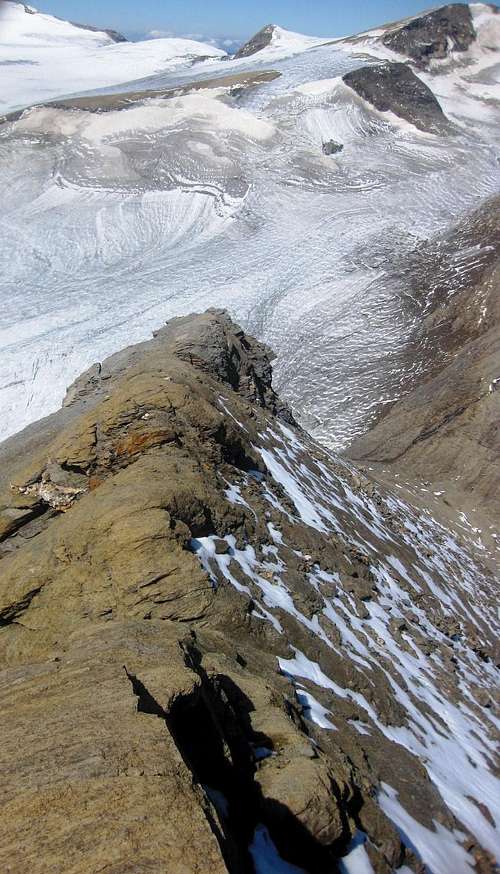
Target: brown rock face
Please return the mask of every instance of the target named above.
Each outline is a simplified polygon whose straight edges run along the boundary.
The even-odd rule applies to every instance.
[[[164,872],[258,872],[261,841],[278,857],[306,871],[330,873],[360,832],[375,870],[389,872],[404,863],[418,870],[413,852],[402,843],[379,798],[392,790],[408,813],[435,838],[437,826],[466,835],[467,850],[457,843],[460,859],[489,858],[470,821],[458,823],[431,777],[442,756],[426,770],[433,748],[420,758],[418,746],[426,732],[454,744],[442,713],[454,713],[467,695],[464,736],[492,740],[482,718],[493,667],[492,582],[450,533],[430,523],[310,442],[272,390],[270,351],[244,333],[220,310],[170,322],[150,340],[94,366],[71,387],[62,410],[0,446],[0,679],[2,711],[0,844],[9,874]],[[464,750],[462,754],[467,796],[485,822],[493,814],[483,799],[476,799]],[[435,595],[438,585],[447,589],[444,601]]]
[[[208,806],[201,789],[193,789],[192,776],[162,718],[136,697],[133,670],[173,698],[181,691],[195,688],[196,681],[185,668],[180,647],[153,627],[114,623],[73,639],[70,656],[53,657],[44,663],[16,668],[2,676],[3,719],[2,764],[3,771],[1,845],[11,871],[150,871],[202,872],[208,870],[227,871],[217,841],[209,825]],[[158,668],[160,662],[165,665],[163,679]],[[59,649],[68,652],[68,640]]]
[[[500,453],[500,385],[497,381],[500,371],[500,197],[491,200],[464,221],[448,236],[432,240],[417,253],[413,262],[407,266],[408,281],[418,308],[415,335],[407,354],[408,372],[414,374],[408,380],[405,396],[386,411],[372,430],[355,442],[348,452],[357,461],[390,468],[406,479],[430,481],[464,509],[471,505],[483,510],[496,527],[500,519],[498,496],[500,486],[498,460]]]

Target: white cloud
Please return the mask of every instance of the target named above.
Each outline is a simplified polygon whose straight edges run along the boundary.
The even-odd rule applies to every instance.
[[[156,30],[157,29],[149,31],[146,35],[146,38],[153,39],[168,38],[172,38],[176,36],[172,31]]]
[[[172,31],[160,29],[154,29],[145,34],[145,39],[179,38],[191,40],[203,43],[207,45],[222,49],[230,53],[236,51],[242,44],[241,40],[225,36],[216,37],[210,36],[200,33],[176,33]]]

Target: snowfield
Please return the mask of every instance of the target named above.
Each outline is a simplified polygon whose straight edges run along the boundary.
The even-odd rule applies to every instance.
[[[125,81],[190,66],[196,59],[225,56],[225,52],[213,46],[192,40],[173,38],[158,39],[135,43],[124,42],[116,43],[106,32],[89,30],[36,11],[26,13],[24,5],[5,0],[0,9],[0,66],[2,73],[2,92],[0,96],[0,115],[35,103],[106,85],[113,86]]]

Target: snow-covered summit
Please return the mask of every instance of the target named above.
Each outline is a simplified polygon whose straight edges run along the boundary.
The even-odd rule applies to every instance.
[[[279,26],[275,26],[273,32],[273,36],[271,44],[273,48],[281,50],[283,49],[297,51],[302,51],[320,45],[322,45],[329,41],[326,37],[320,37],[308,36],[303,34],[287,30]]]
[[[76,24],[40,12],[31,6],[11,0],[4,0],[0,14],[0,44],[3,52],[4,48],[51,47],[67,46],[70,41],[73,45],[94,46],[108,45],[116,41],[108,31]]]
[[[65,95],[110,86],[191,65],[195,59],[224,57],[226,52],[211,45],[189,39],[171,38],[143,41],[135,43],[117,42],[117,35],[112,31],[101,31],[62,20],[11,0],[5,0],[0,15],[0,64],[2,68],[2,93],[0,101],[0,114]]]
[[[258,54],[259,60],[265,57],[271,59],[299,53],[328,42],[326,38],[313,37],[287,30],[275,24],[269,24],[264,27],[239,49],[236,55],[238,59]]]

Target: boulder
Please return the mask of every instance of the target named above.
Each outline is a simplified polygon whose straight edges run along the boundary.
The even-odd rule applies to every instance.
[[[387,62],[382,64],[362,67],[345,75],[342,80],[361,97],[381,112],[390,112],[410,123],[422,131],[435,134],[444,133],[450,126],[436,98],[430,89],[416,76],[407,64]]]
[[[338,143],[334,140],[324,141],[322,147],[323,154],[327,155],[331,155],[339,153],[343,150],[344,146],[342,144]]]

